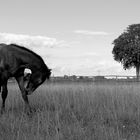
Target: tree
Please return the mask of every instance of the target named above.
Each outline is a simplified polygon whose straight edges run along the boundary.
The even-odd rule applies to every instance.
[[[140,77],[140,24],[131,24],[133,25],[129,25],[125,31],[116,39],[113,42],[114,47],[112,51],[114,59],[119,62],[122,63],[124,69],[129,69],[133,67],[136,68],[136,75],[139,81]]]

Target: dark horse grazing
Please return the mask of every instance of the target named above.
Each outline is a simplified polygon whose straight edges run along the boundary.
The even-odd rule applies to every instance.
[[[46,77],[48,80],[51,74],[51,71],[45,64],[42,58],[38,55],[32,51],[24,47],[13,44],[8,45],[4,44],[0,44],[0,88],[2,91],[2,107],[1,112],[2,110],[2,113],[5,108],[5,101],[8,93],[7,86],[7,82],[10,77],[15,77],[15,79],[16,79],[22,94],[23,100],[25,101],[25,105],[26,109],[30,109],[27,95],[31,94],[34,90],[46,80]],[[25,68],[26,68],[30,69],[32,73],[31,72],[30,78],[28,82],[27,86],[25,86],[24,73]]]

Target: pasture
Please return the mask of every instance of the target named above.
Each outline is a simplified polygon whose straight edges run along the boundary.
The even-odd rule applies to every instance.
[[[32,108],[32,113],[28,116],[24,111],[24,103],[21,96],[20,91],[17,85],[13,83],[8,85],[9,93],[6,102],[6,112],[0,116],[0,140],[66,140],[140,140],[140,83],[94,83],[90,82],[86,83],[80,82],[68,82],[66,83],[51,83],[45,84],[39,87],[33,94],[29,96],[29,100]],[[0,101],[1,104],[1,98]]]

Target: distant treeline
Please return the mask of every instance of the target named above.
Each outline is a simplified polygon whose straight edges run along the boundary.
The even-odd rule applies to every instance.
[[[129,82],[137,81],[136,77],[134,76],[130,76],[114,75],[98,76],[75,76],[77,75],[69,76],[65,75],[61,77],[51,77],[51,81],[53,82],[62,81],[66,82],[68,81],[79,82],[77,81],[81,82],[79,81],[84,82],[96,82],[100,81],[98,82],[104,81],[102,82],[107,81],[119,81],[117,82],[122,81],[129,81],[127,82],[131,81]]]
[[[134,82],[132,81],[138,81],[135,76],[130,76],[114,75],[98,76],[75,76],[77,75],[69,76],[66,75],[62,76],[56,76],[50,77],[50,80],[48,81],[47,79],[46,82],[101,82],[104,81],[102,82],[111,81],[119,81],[117,82],[121,81],[132,82],[130,81]],[[8,81],[10,82],[14,82],[17,81],[13,78],[12,78]],[[27,78],[26,80],[28,80]]]

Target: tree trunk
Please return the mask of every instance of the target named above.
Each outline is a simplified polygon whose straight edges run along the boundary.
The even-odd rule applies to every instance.
[[[137,65],[136,68],[136,76],[138,81],[140,81],[140,65]]]

